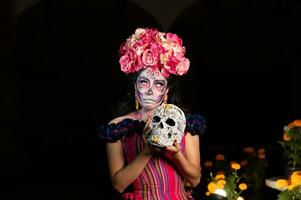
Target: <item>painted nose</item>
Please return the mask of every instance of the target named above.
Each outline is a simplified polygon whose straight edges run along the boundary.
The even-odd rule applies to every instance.
[[[150,88],[147,92],[147,95],[152,95],[153,94],[153,90],[151,89]]]

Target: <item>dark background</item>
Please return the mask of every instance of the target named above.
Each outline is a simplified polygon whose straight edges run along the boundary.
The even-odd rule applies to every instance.
[[[118,69],[118,46],[138,27],[155,27],[163,29],[154,17],[138,6],[125,0],[112,0],[105,3],[93,0],[46,0],[29,8],[15,19],[9,1],[0,1],[1,25],[1,92],[3,96],[1,106],[0,171],[2,186],[1,199],[52,199],[56,198],[71,199],[111,199],[112,193],[107,171],[104,145],[97,137],[96,129],[100,124],[107,123],[112,117],[118,101],[124,95],[129,83],[125,75]],[[282,159],[277,141],[281,138],[283,125],[301,116],[300,69],[300,10],[301,2],[296,0],[234,1],[219,0],[214,2],[205,0],[198,2],[179,15],[168,31],[176,33],[183,38],[191,64],[190,72],[180,79],[182,91],[183,104],[194,113],[200,113],[208,119],[208,131],[201,137],[202,153],[202,160],[211,159],[214,154],[222,152],[234,158],[236,151],[245,146],[265,147],[270,164],[267,177],[282,174],[281,163]]]

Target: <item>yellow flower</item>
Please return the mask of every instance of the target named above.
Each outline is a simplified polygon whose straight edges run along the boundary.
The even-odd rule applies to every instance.
[[[246,183],[241,183],[239,186],[238,184],[241,178],[240,175],[237,170],[241,168],[239,163],[235,161],[231,161],[230,164],[228,162],[223,166],[226,171],[221,171],[215,172],[213,175],[212,171],[210,174],[211,180],[207,186],[209,192],[212,193],[216,193],[216,194],[221,190],[225,192],[225,195],[227,195],[227,199],[232,200],[236,200],[239,195],[245,190],[247,189],[247,187]],[[229,169],[231,165],[232,169]],[[219,154],[217,155],[221,155],[223,154]]]
[[[278,199],[281,200],[279,199],[283,200],[300,199],[301,179],[301,171],[296,171],[292,173],[292,175],[287,179],[289,180],[283,179],[277,180],[276,182],[276,186],[280,188],[285,189],[278,195]]]
[[[223,179],[225,179],[225,175],[221,173],[219,175],[218,173],[215,177],[216,180]]]
[[[240,183],[239,185],[239,189],[242,190],[246,190],[247,188],[247,184],[243,183]]]
[[[294,175],[301,175],[301,171],[297,170],[299,171],[295,171],[291,174]]]
[[[215,158],[216,161],[221,161],[225,160],[225,156],[222,154],[217,154]]]
[[[217,188],[218,190],[218,187],[216,183],[212,182],[210,182],[207,187],[209,192],[214,193]]]
[[[240,164],[239,164],[236,162],[232,162],[231,167],[232,168],[236,170],[239,170],[241,168]]]
[[[282,188],[280,189],[287,187],[288,185],[288,181],[285,179],[278,179],[275,184],[277,188]]]
[[[223,179],[219,179],[221,180],[218,180],[216,184],[217,184],[218,188],[223,189],[226,184],[226,181]]]
[[[290,178],[291,180],[291,184],[297,186],[297,185],[301,185],[301,171],[296,171],[294,172],[293,172]]]

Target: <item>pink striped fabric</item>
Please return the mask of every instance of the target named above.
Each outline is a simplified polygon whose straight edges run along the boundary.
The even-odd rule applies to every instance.
[[[134,181],[130,188],[130,191],[123,194],[122,197],[127,200],[133,199],[138,200],[184,200],[189,199],[184,189],[184,184],[178,170],[169,154],[164,154],[159,152],[154,154],[145,168],[138,178]],[[122,143],[125,156],[127,162],[131,162],[135,158],[138,153],[142,151],[144,145],[140,134],[135,134],[129,135],[122,138]],[[182,149],[185,149],[185,137],[182,138],[181,145]]]

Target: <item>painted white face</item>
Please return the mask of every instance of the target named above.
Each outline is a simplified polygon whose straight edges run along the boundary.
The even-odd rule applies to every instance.
[[[154,71],[150,68],[147,68],[141,72],[137,79],[135,89],[136,87],[136,93],[138,97],[139,104],[144,108],[149,109],[153,109],[157,107],[162,103],[163,99],[163,97],[167,89],[167,81],[166,79],[158,70]]]

